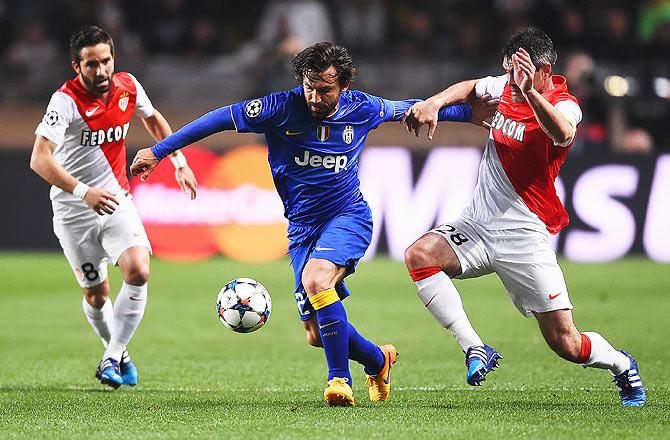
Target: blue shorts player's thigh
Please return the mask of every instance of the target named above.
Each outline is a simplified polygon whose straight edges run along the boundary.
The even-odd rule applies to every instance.
[[[314,311],[307,298],[307,294],[302,285],[302,274],[309,257],[311,251],[318,237],[314,232],[315,228],[309,228],[309,231],[305,231],[305,227],[293,225],[289,225],[289,253],[294,274],[295,286],[295,298],[298,310],[299,316],[302,321],[307,321],[315,317]]]
[[[310,259],[322,259],[327,260],[338,266],[346,268],[346,276],[354,272],[357,264],[368,248],[372,235],[372,225],[371,212],[366,204],[361,204],[353,209],[338,215],[322,226],[307,228],[293,225],[289,227],[289,251],[294,272],[296,287],[295,296],[301,321],[308,320],[315,316],[302,283],[303,270]],[[342,300],[351,293],[342,279],[335,286],[338,295]]]
[[[359,260],[363,257],[370,243],[372,236],[372,222],[371,213],[367,205],[363,205],[334,217],[323,228],[309,257],[323,259],[330,261],[336,265],[347,268],[347,275],[353,273]]]

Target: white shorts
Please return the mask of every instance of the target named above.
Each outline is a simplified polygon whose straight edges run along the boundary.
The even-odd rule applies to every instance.
[[[441,225],[429,231],[444,237],[456,254],[461,264],[462,274],[457,279],[473,278],[494,272],[498,275],[517,309],[527,317],[533,316],[533,312],[545,312],[572,308],[562,270],[559,266],[548,235],[530,229],[486,230],[477,224],[461,217],[456,221]]]
[[[122,253],[130,247],[139,246],[146,247],[151,253],[151,246],[138,213],[130,197],[120,194],[116,195],[119,204],[112,215],[99,215],[89,208],[90,214],[78,215],[75,221],[69,221],[65,218],[54,216],[54,231],[81,287],[88,288],[98,285],[107,278],[107,263],[116,264]]]

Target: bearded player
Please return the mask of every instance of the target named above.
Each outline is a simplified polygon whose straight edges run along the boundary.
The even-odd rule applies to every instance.
[[[565,78],[552,73],[557,56],[551,40],[540,28],[530,27],[516,34],[503,50],[505,75],[458,83],[408,110],[405,119],[408,128],[418,136],[421,125],[429,124],[428,136],[432,137],[437,124],[437,112],[444,106],[485,95],[500,99],[498,110],[492,122],[472,200],[457,220],[437,227],[420,238],[406,250],[405,260],[421,300],[439,324],[452,333],[466,354],[466,380],[471,385],[480,385],[501,357],[497,351],[483,343],[466,316],[459,294],[451,280],[477,277],[493,272],[497,273],[518,310],[527,317],[534,316],[547,343],[559,356],[571,362],[610,371],[618,388],[622,406],[643,406],[647,401],[636,362],[630,354],[613,348],[598,332],[579,332],[573,322],[570,302],[564,278],[551,245],[551,234],[556,234],[568,224],[568,216],[556,193],[554,182],[574,140],[576,128],[582,116],[577,99],[569,93]]]
[[[126,349],[142,318],[146,307],[151,246],[138,214],[129,194],[130,187],[126,174],[126,157],[125,140],[133,114],[138,114],[152,137],[158,141],[171,134],[170,126],[162,115],[152,105],[145,91],[135,77],[128,73],[114,73],[114,46],[111,37],[98,27],[88,26],[73,34],[70,41],[71,64],[78,76],[66,83],[53,94],[42,122],[38,125],[30,165],[32,169],[52,186],[50,194],[54,216],[54,231],[84,293],[83,308],[88,321],[103,343],[105,350],[95,375],[104,384],[117,388],[122,385],[136,386],[138,379],[137,370]],[[181,188],[195,198],[197,182],[183,155],[176,154],[171,157],[176,168],[175,177]],[[122,272],[123,283],[114,303],[109,299],[108,262],[118,266]]]
[[[364,366],[370,399],[377,402],[387,400],[390,390],[390,371],[398,353],[393,345],[376,345],[364,338],[348,320],[342,301],[350,293],[343,279],[354,272],[358,261],[364,255],[372,236],[371,212],[361,193],[357,174],[359,155],[369,132],[385,121],[399,121],[405,112],[417,100],[391,101],[349,88],[356,71],[347,49],[330,43],[320,43],[307,48],[293,59],[292,66],[300,87],[219,108],[186,126],[150,149],[139,150],[130,170],[145,179],[160,160],[168,154],[197,140],[224,130],[263,133],[267,139],[271,171],[288,220],[289,248],[296,286],[295,295],[299,313],[310,346],[323,347],[328,367],[327,386],[323,397],[330,406],[354,406],[349,358]],[[462,105],[446,107],[440,111],[440,120],[471,121],[471,107]],[[475,120],[485,119],[484,114],[493,114],[485,104],[475,109]]]

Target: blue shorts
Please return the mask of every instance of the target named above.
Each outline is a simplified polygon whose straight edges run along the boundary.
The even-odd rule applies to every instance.
[[[288,232],[289,244],[289,252],[294,273],[296,287],[295,294],[300,319],[304,321],[308,320],[315,316],[314,310],[309,301],[301,281],[303,269],[309,259],[315,258],[328,260],[337,265],[348,268],[345,277],[354,272],[359,259],[364,255],[370,243],[372,236],[372,215],[367,203],[363,202],[351,207],[322,225],[312,226],[289,224]],[[341,299],[346,298],[350,293],[343,280],[334,287]]]

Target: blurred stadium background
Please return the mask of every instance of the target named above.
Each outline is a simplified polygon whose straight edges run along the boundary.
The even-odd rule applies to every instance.
[[[250,438],[307,438],[317,430],[322,438],[450,438],[667,438],[670,419],[668,333],[670,262],[670,7],[669,1],[479,0],[341,0],[337,1],[127,0],[0,0],[0,181],[5,197],[0,225],[0,438],[86,438],[114,435],[129,438]],[[134,196],[158,258],[152,262],[151,305],[131,349],[143,377],[137,389],[104,394],[92,377],[101,346],[81,315],[78,289],[52,231],[48,186],[28,168],[35,129],[54,90],[73,76],[67,52],[68,36],[82,24],[97,24],[112,33],[116,44],[116,70],[133,72],[175,129],[212,108],[295,85],[287,63],[297,51],[316,41],[334,40],[349,47],[360,72],[355,87],[389,98],[426,97],[459,80],[502,73],[500,48],[513,32],[531,23],[545,28],[560,51],[556,71],[567,76],[570,89],[581,101],[584,118],[557,185],[573,222],[553,241],[561,256],[579,328],[602,330],[615,345],[636,354],[651,401],[640,412],[621,409],[607,373],[566,365],[547,349],[533,320],[522,320],[511,305],[498,278],[491,276],[457,284],[474,325],[506,356],[502,367],[482,389],[464,385],[461,348],[441,333],[418,301],[402,263],[383,257],[359,266],[349,285],[356,294],[347,300],[348,315],[372,340],[397,343],[402,355],[394,372],[394,397],[382,407],[367,402],[360,370],[355,368],[358,411],[334,411],[321,403],[323,354],[307,346],[295,313],[282,213],[267,167],[263,137],[222,133],[184,150],[201,183],[198,199],[191,201],[174,186],[171,164],[161,164],[147,183],[133,182]],[[375,215],[375,235],[367,257],[386,255],[397,261],[409,243],[439,220],[457,216],[471,193],[487,131],[469,124],[441,124],[433,141],[408,135],[399,124],[385,124],[369,136],[360,164],[362,187]],[[214,296],[224,281],[244,274],[263,281],[273,295],[273,315],[266,328],[249,336],[223,330],[214,313]],[[137,119],[127,137],[128,155],[153,143]],[[120,283],[118,270],[109,270],[113,293]]]
[[[2,216],[0,250],[59,250],[52,228],[47,185],[29,170],[28,161],[36,126],[54,89],[74,75],[69,65],[66,40],[81,24],[96,24],[111,32],[116,44],[116,70],[134,72],[175,129],[212,108],[295,85],[287,63],[300,49],[320,40],[334,40],[350,48],[360,72],[354,87],[389,98],[426,97],[459,80],[501,73],[500,48],[512,33],[529,24],[541,25],[553,39],[560,53],[556,71],[567,76],[570,89],[581,101],[584,119],[558,185],[572,218],[572,224],[555,240],[556,249],[568,259],[578,261],[609,261],[631,254],[645,255],[660,262],[670,262],[670,133],[667,128],[670,112],[670,1],[475,0],[471,1],[349,0],[334,1],[124,0],[35,0],[20,2],[0,1],[0,184],[9,189],[9,215]],[[202,184],[200,199],[192,203],[171,186],[169,166],[146,185],[135,184],[136,199],[159,257],[176,259],[201,259],[217,254],[246,261],[271,260],[285,253],[284,224],[264,161],[263,137],[226,133],[203,141],[202,146],[185,150]],[[386,124],[371,135],[361,165],[361,181],[376,214],[376,234],[369,256],[384,253],[398,259],[406,245],[438,220],[456,216],[470,195],[486,130],[466,124],[444,124],[432,142],[408,135],[399,124]],[[151,140],[136,120],[127,141],[131,158],[137,148],[150,146]]]

